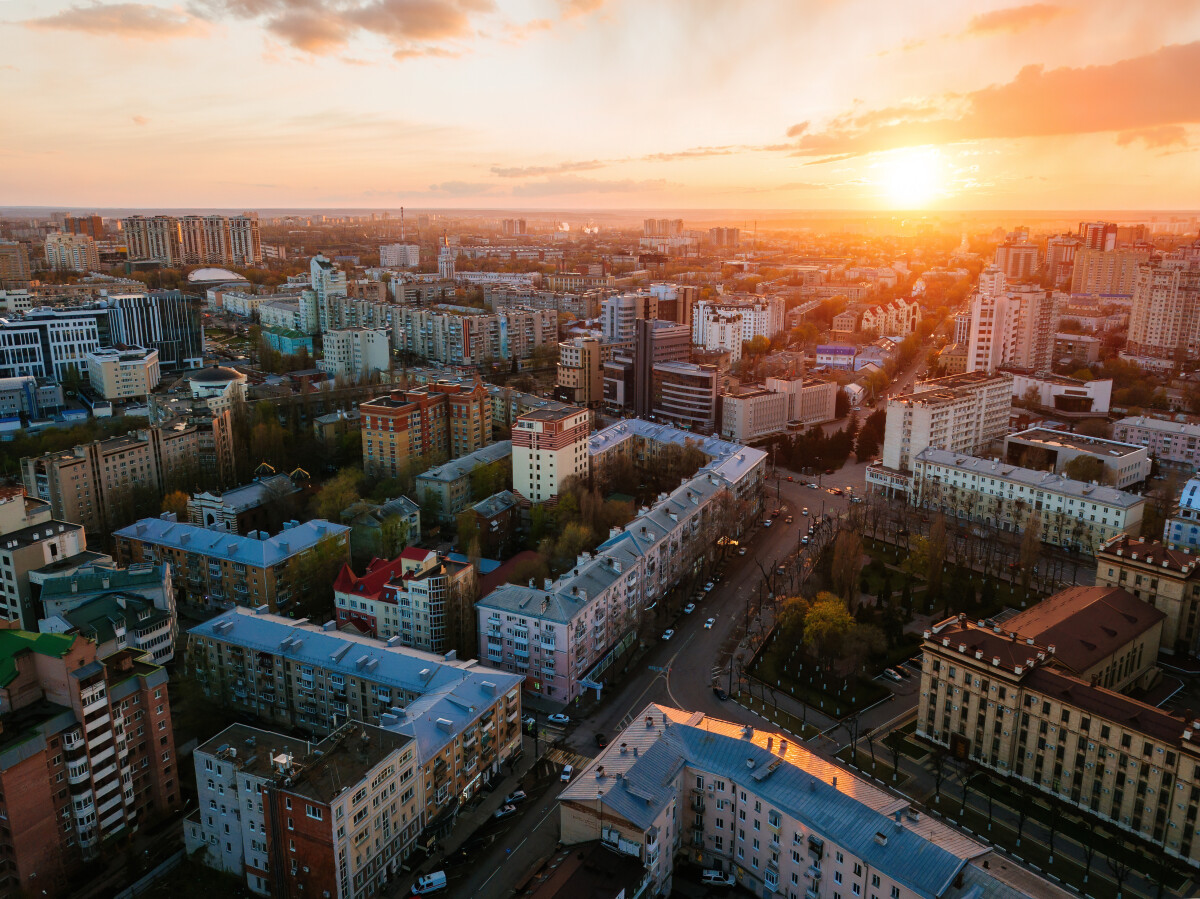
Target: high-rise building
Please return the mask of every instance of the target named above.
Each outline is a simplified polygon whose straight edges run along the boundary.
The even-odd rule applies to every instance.
[[[94,241],[100,241],[106,238],[102,216],[95,214],[76,216],[68,214],[64,218],[63,228],[67,233],[90,236]]]
[[[166,266],[177,266],[183,264],[183,236],[180,221],[174,217],[162,215],[148,217],[139,215],[125,218],[121,222],[128,258],[132,261],[156,262]]]
[[[302,292],[301,307],[301,330],[307,333],[323,333],[328,330],[345,326],[349,323],[344,320],[344,310],[347,288],[345,273],[323,254],[319,254],[310,260],[310,290]]]
[[[438,265],[439,277],[443,280],[453,281],[456,273],[456,268],[457,248],[453,247],[443,238],[442,244],[439,250],[438,259]]]
[[[1012,240],[1004,243],[997,247],[995,258],[995,264],[1005,275],[1010,280],[1021,280],[1032,278],[1036,273],[1039,263],[1040,252],[1037,244],[1028,240]]]
[[[420,261],[419,245],[398,243],[380,246],[380,266],[386,268],[410,268],[418,266]]]
[[[556,502],[560,486],[568,478],[587,475],[589,462],[587,449],[591,415],[586,409],[559,403],[554,403],[518,416],[512,427],[513,492],[525,503]]]
[[[1065,286],[1070,282],[1076,255],[1081,245],[1081,241],[1075,237],[1066,235],[1051,237],[1047,242],[1047,270],[1054,286],[1059,287]]]
[[[323,335],[323,359],[318,362],[318,367],[333,376],[356,379],[391,370],[391,334],[390,329],[355,327],[327,330]]]
[[[154,290],[147,292],[112,293],[102,292],[103,301],[110,311],[111,327],[111,343],[150,348],[158,351],[160,364],[167,370],[193,369],[204,365],[204,339],[199,298],[174,290]]]
[[[46,238],[45,251],[48,266],[53,270],[94,271],[99,268],[99,259],[94,240],[86,235],[65,233],[51,234]]]
[[[993,372],[999,367],[1008,365],[1039,371],[1050,369],[1053,355],[1053,324],[1054,302],[1051,292],[1035,285],[1017,285],[1004,290],[1000,273],[1001,282],[981,280],[981,288],[971,300],[969,333],[967,343],[967,371]],[[999,282],[1000,292],[994,290]]]
[[[678,237],[683,235],[683,219],[645,219],[643,226],[643,237]]]
[[[505,219],[502,223],[502,228],[504,236],[524,236],[527,232],[525,219]]]
[[[738,228],[726,227],[716,227],[709,229],[709,241],[713,246],[720,247],[737,247],[740,243],[740,232]]]
[[[691,327],[693,308],[700,295],[699,286],[660,282],[651,284],[648,291],[658,299],[658,303],[655,318]]]
[[[1133,295],[1139,266],[1150,260],[1150,250],[1132,249],[1107,251],[1096,249],[1081,248],[1076,252],[1071,279],[1071,293],[1105,296],[1113,295],[1127,297]]]
[[[405,390],[398,390],[360,404],[364,470],[371,476],[385,478],[399,477],[414,468],[420,471],[447,458],[457,458],[476,451],[491,442],[491,400],[482,381],[464,383],[436,383]]]
[[[637,321],[647,319],[656,319],[658,315],[658,299],[654,294],[647,292],[637,292],[609,296],[602,300],[600,317],[603,339],[608,342],[625,342],[633,340]]]
[[[1200,358],[1200,258],[1188,258],[1184,253],[1174,253],[1159,262],[1140,266],[1137,273],[1125,352],[1130,355],[1173,361],[1177,364]]]
[[[112,345],[110,310],[100,305],[89,306],[42,308],[35,309],[18,318],[0,320],[0,377],[14,377],[29,376],[63,382],[72,372],[86,378],[88,354],[104,346]]]
[[[121,220],[129,260],[155,262],[168,266],[191,265],[257,265],[263,261],[257,213],[246,212],[240,216],[194,215],[178,218],[170,216],[131,216]]]
[[[6,738],[21,740],[0,756],[0,791],[4,795],[4,827],[0,837],[6,863],[0,873],[0,890],[10,895],[35,893],[53,897],[77,893],[82,862],[105,857],[105,842],[136,827],[152,829],[181,803],[181,793],[165,669],[148,662],[138,650],[126,649],[98,659],[97,643],[76,634],[39,634],[11,627],[0,631],[0,699]]]
[[[27,247],[21,242],[5,240],[0,240],[0,288],[18,288],[27,286],[31,278],[31,271]]]
[[[633,403],[634,413],[639,417],[649,417],[653,411],[653,400],[654,368],[657,364],[674,362],[687,363],[690,356],[691,336],[688,326],[655,319],[640,319],[635,322],[634,344],[632,356],[634,392]]]
[[[559,355],[555,396],[560,401],[591,409],[603,401],[603,370],[601,341],[594,337],[576,337],[559,344]]]
[[[653,418],[700,434],[711,435],[717,432],[721,381],[720,371],[714,366],[679,362],[664,362],[653,364],[651,372],[650,397],[651,414]]]
[[[1116,249],[1118,229],[1116,223],[1106,222],[1080,222],[1078,230],[1078,237],[1082,243],[1082,247],[1090,250],[1111,251]]]

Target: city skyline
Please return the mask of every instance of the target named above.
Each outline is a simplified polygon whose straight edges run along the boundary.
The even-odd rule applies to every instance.
[[[9,47],[0,82],[10,86],[10,117],[27,139],[10,143],[0,187],[10,205],[89,207],[315,207],[481,209],[703,209],[825,210],[1182,209],[1200,207],[1200,170],[1194,156],[1200,94],[1177,88],[1200,76],[1200,6],[1180,0],[1135,8],[1116,2],[888,6],[880,3],[634,4],[625,0],[514,0],[203,0],[185,5],[151,2],[94,3],[9,1],[0,25]]]

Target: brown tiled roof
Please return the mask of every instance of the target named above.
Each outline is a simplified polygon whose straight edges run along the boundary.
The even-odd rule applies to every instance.
[[[961,645],[965,647],[963,654],[974,658],[976,651],[982,651],[982,660],[990,666],[995,658],[1000,658],[999,666],[1011,671],[1018,666],[1026,666],[1029,659],[1036,660],[1039,652],[1045,652],[1045,646],[1028,644],[1024,638],[1013,638],[1007,629],[999,632],[965,622],[961,624],[948,626],[930,637],[931,641],[942,644],[944,652],[958,652]]]
[[[1141,538],[1136,539],[1124,535],[1111,540],[1103,546],[1097,554],[1098,558],[1105,556],[1118,556],[1123,561],[1135,561],[1140,564],[1178,573],[1190,574],[1196,570],[1196,562],[1200,559],[1198,555],[1166,548],[1160,541]]]
[[[1069,588],[1051,596],[1006,621],[1004,626],[1024,638],[1030,637],[1043,646],[1054,646],[1057,661],[1080,675],[1165,618],[1164,613],[1120,588],[1094,586]]]

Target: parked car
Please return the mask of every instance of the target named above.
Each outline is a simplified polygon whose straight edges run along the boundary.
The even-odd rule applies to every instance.
[[[706,629],[712,629],[714,625],[716,620],[714,617],[711,617],[706,620],[704,627]]]
[[[893,668],[888,668],[884,670],[883,674],[890,679],[897,682],[901,682],[902,678]]]
[[[806,546],[809,545],[810,540],[809,536],[806,535],[801,538],[801,544]]]
[[[772,526],[773,520],[768,518],[764,520],[762,524],[764,528],[768,528]]]
[[[675,633],[674,629],[668,629],[662,634],[662,638],[665,642],[671,640]]]
[[[863,503],[864,499],[860,496],[855,495],[850,497],[850,503]]]
[[[564,782],[570,781],[573,775],[573,765],[565,765],[560,775],[560,780]]]
[[[824,474],[827,475],[831,475],[835,472],[831,469],[828,468],[824,470]]]
[[[810,513],[808,507],[804,507],[801,513],[803,517],[808,517]]]
[[[818,484],[814,482],[809,482],[807,486],[812,489],[820,489]]]
[[[595,744],[599,748],[603,748],[607,746],[608,740],[604,734],[599,732],[594,735]]]
[[[412,887],[412,895],[422,895],[445,889],[447,884],[447,879],[444,871],[437,871],[420,877]]]
[[[733,886],[736,882],[734,875],[731,873],[726,873],[718,869],[705,869],[702,874],[702,883],[711,885],[722,886]]]
[[[710,582],[706,582],[703,588],[704,592],[709,592],[713,589],[715,585],[713,581],[708,581]]]
[[[713,686],[713,693],[715,697],[722,701],[727,700],[728,696],[725,690],[719,687]]]
[[[554,724],[563,725],[569,724],[570,720],[569,716],[561,713],[557,713],[547,716],[547,721]]]
[[[793,516],[788,515],[785,520],[785,524],[792,524],[793,522]]]
[[[684,614],[689,614],[693,612],[696,607],[695,603],[688,603],[683,609]]]
[[[495,812],[494,812],[492,817],[496,819],[502,819],[511,816],[517,812],[516,806],[512,804],[505,804]]]
[[[793,482],[794,480],[793,476],[789,475],[787,478],[788,483],[789,482]]]
[[[523,801],[527,798],[527,794],[522,790],[517,790],[505,796],[504,803],[506,805],[516,804]]]
[[[738,554],[739,556],[743,556],[747,553],[745,547],[739,547],[738,550]]]

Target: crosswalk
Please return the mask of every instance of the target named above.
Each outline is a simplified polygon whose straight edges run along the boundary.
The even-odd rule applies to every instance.
[[[560,748],[551,750],[546,756],[549,761],[560,766],[571,765],[577,770],[591,762],[591,758]]]

